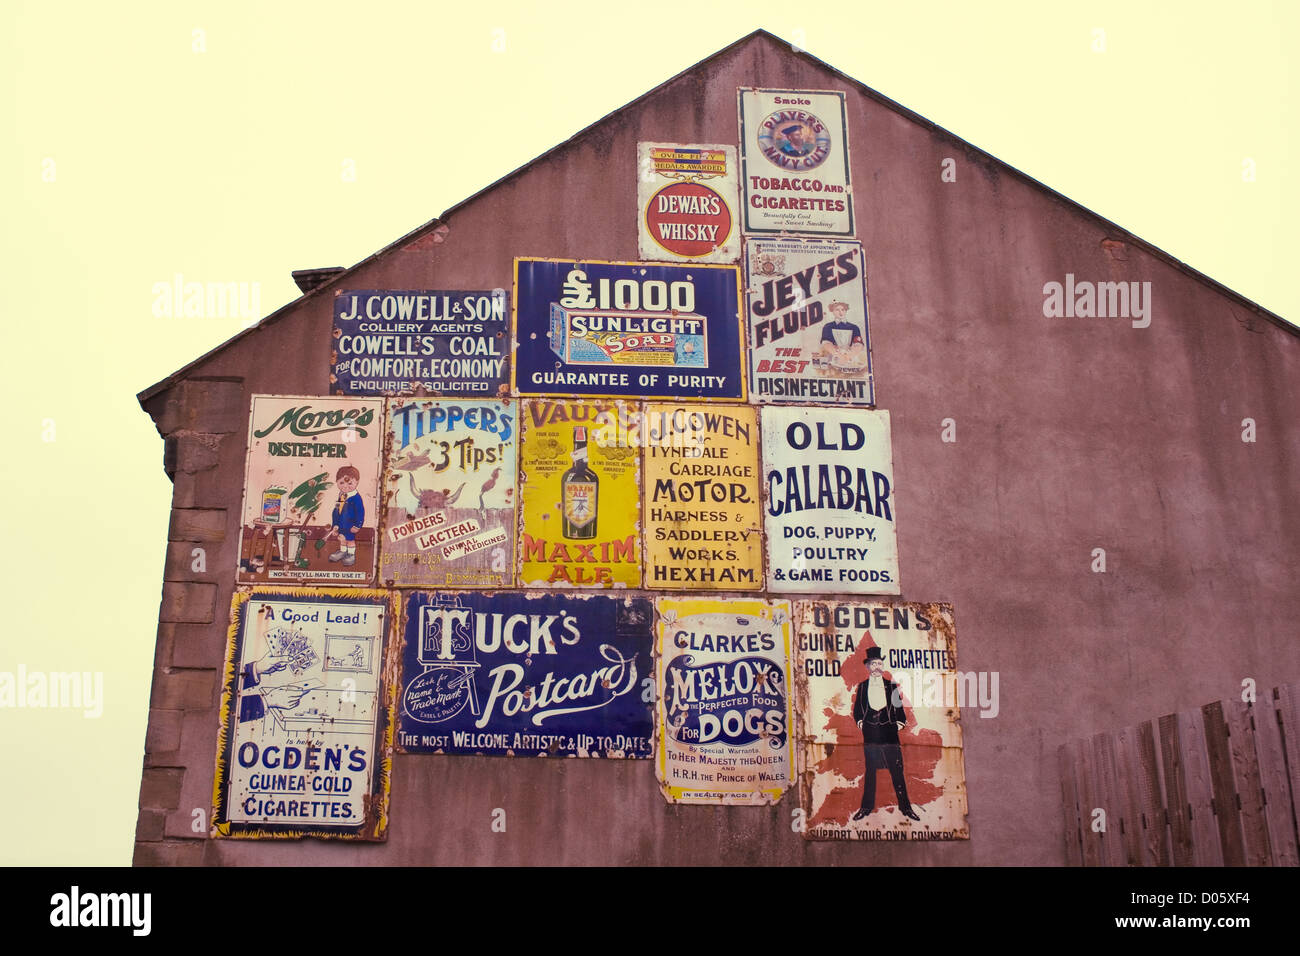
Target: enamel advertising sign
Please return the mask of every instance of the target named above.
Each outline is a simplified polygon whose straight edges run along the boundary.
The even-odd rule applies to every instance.
[[[641,587],[639,427],[640,413],[637,406],[614,402],[531,399],[521,401],[520,475],[520,587],[567,588]]]
[[[364,584],[373,582],[375,571],[380,458],[383,430],[383,400],[342,397],[295,397],[256,395],[252,397],[237,582],[251,584],[309,582]]]
[[[657,598],[656,680],[658,691],[656,710],[656,770],[663,794],[669,802],[716,804],[768,804],[777,802],[793,781],[793,728],[790,657],[790,608],[787,603],[740,599],[676,598]]]
[[[751,399],[758,403],[781,402],[875,405],[864,265],[861,243],[850,240],[753,239],[746,242],[746,286]]]
[[[392,399],[388,404],[389,453],[385,471],[383,533],[380,581],[392,586],[496,588],[514,585],[516,526],[517,403],[513,400],[447,401]]]
[[[412,291],[366,290],[335,292],[330,383],[333,394],[362,395],[404,395],[422,388],[427,394],[487,398],[503,395],[508,391],[509,332],[505,289],[474,291]]]
[[[743,229],[747,233],[799,233],[850,236],[854,234],[845,97],[843,92],[760,89],[741,89],[739,93],[742,170]]]
[[[740,239],[736,148],[728,145],[686,145],[666,143],[638,143],[638,233],[640,258],[653,261],[736,262],[740,252]]]
[[[406,605],[399,746],[404,752],[525,756],[644,758],[651,757],[652,716],[645,685],[651,680],[651,602],[645,598],[529,593],[410,592]]]
[[[767,406],[762,411],[763,456],[767,506],[765,522],[768,551],[768,589],[773,592],[833,592],[879,594],[899,594],[899,580],[889,411],[785,406]]]
[[[647,404],[640,432],[645,444],[644,511],[646,542],[646,587],[651,589],[744,591],[762,589],[761,504],[758,493],[758,430],[756,410],[750,407]]]
[[[953,608],[947,604],[799,601],[795,603],[800,735],[804,756],[800,778],[801,802],[807,814],[805,837],[811,840],[952,840],[969,838],[960,711],[975,676],[957,672]],[[981,702],[987,702],[987,684],[978,690]]]
[[[315,837],[381,840],[386,838],[389,765],[394,731],[392,705],[385,697],[385,640],[393,613],[384,591],[308,588],[235,592],[233,596],[215,785],[212,836],[217,837]]]
[[[706,398],[744,401],[747,379],[741,348],[739,268],[713,264],[669,265],[653,263],[583,261],[516,258],[515,263],[515,353],[513,386],[515,395],[558,394],[612,397]]]

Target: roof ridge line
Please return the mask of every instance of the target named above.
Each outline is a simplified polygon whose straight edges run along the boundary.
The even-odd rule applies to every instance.
[[[292,299],[251,326],[238,332],[137,394],[137,400],[141,405],[182,379],[188,371],[247,335],[278,320],[287,310],[341,282],[363,266],[384,255],[446,225],[448,218],[461,208],[519,175],[534,165],[582,138],[616,114],[632,107],[706,64],[759,37],[767,38],[850,84],[875,101],[920,126],[939,133],[1069,207],[1079,211],[1118,234],[1115,238],[1121,238],[1183,273],[1255,312],[1267,321],[1300,338],[1300,327],[1221,283],[1150,242],[932,121],[813,55],[763,28],[757,28],[590,123],[570,136],[446,209],[439,215],[416,227],[340,272],[310,291]]]

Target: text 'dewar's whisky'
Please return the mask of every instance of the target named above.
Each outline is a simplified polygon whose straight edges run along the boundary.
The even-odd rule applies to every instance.
[[[573,464],[562,477],[561,488],[563,519],[563,537],[571,539],[590,539],[596,537],[597,531],[598,476],[588,467],[587,430],[585,426],[575,426],[573,431],[574,441]]]

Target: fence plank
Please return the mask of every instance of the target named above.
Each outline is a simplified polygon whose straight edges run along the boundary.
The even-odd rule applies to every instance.
[[[1142,843],[1144,834],[1139,792],[1140,776],[1135,745],[1137,727],[1121,729],[1114,737],[1114,746],[1118,789],[1121,801],[1122,817],[1122,839],[1126,866],[1144,866]]]
[[[1193,864],[1194,852],[1185,761],[1183,757],[1183,745],[1179,730],[1178,714],[1159,717],[1159,744],[1162,755],[1168,822],[1170,827],[1171,847],[1171,859],[1174,866],[1189,866]]]
[[[1222,845],[1213,807],[1213,785],[1209,763],[1203,713],[1199,708],[1177,713],[1177,717],[1187,792],[1192,844],[1192,864],[1198,866],[1224,866]]]
[[[1098,805],[1096,775],[1092,750],[1087,739],[1082,739],[1072,743],[1075,749],[1079,788],[1082,846],[1084,865],[1092,867],[1105,865],[1102,835],[1092,830],[1093,811]]]
[[[1240,805],[1240,824],[1242,833],[1245,866],[1272,866],[1256,743],[1256,735],[1250,710],[1241,700],[1224,699],[1223,714],[1228,729],[1228,742],[1233,774]]]
[[[1141,791],[1143,795],[1143,813],[1147,819],[1147,851],[1149,860],[1156,866],[1174,866],[1174,859],[1170,852],[1169,827],[1169,801],[1165,794],[1165,778],[1161,772],[1160,741],[1154,721],[1144,721],[1139,724],[1138,746],[1141,759]]]
[[[1132,758],[1139,821],[1142,827],[1139,843],[1140,852],[1139,863],[1145,866],[1171,866],[1164,797],[1162,793],[1153,721],[1140,723],[1131,738]]]
[[[1075,758],[1068,743],[1058,747],[1058,759],[1061,781],[1066,865],[1075,867],[1083,865],[1082,842],[1082,834],[1076,778]]]
[[[1103,866],[1123,866],[1126,861],[1121,833],[1122,829],[1123,801],[1117,786],[1114,752],[1114,739],[1109,733],[1098,733],[1091,738],[1096,785],[1097,806],[1105,810],[1105,825],[1100,835],[1103,848]]]
[[[1223,701],[1215,701],[1202,706],[1202,711],[1216,818],[1225,866],[1245,866],[1246,860],[1237,783],[1230,754],[1228,729],[1225,719]]]
[[[1290,789],[1290,811],[1296,819],[1300,821],[1300,682],[1287,685],[1282,685],[1274,689],[1274,705],[1279,718],[1286,762],[1288,781]]]
[[[1300,849],[1292,809],[1291,788],[1288,780],[1277,708],[1273,697],[1276,692],[1265,690],[1251,708],[1255,730],[1256,749],[1260,769],[1261,785],[1264,793],[1265,817],[1272,863],[1277,866],[1300,866]]]

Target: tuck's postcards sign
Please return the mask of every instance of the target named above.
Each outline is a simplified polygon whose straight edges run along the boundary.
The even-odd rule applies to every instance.
[[[408,753],[450,753],[525,756],[649,758],[651,751],[652,718],[645,687],[651,682],[651,603],[645,598],[523,593],[411,592],[406,599],[399,747]]]

